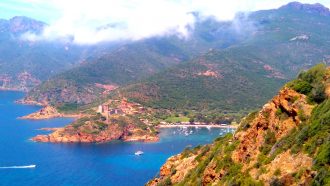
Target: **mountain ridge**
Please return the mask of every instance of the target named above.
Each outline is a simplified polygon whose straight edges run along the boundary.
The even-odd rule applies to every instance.
[[[286,9],[286,8],[298,10],[302,11],[306,11],[310,13],[317,13],[323,16],[330,16],[330,12],[329,8],[328,8],[323,5],[319,3],[311,4],[306,4],[298,2],[292,2],[280,7],[282,9]]]
[[[273,92],[282,86],[285,80],[291,78],[302,69],[308,68],[320,61],[330,63],[330,58],[327,53],[329,40],[328,36],[330,28],[328,19],[319,14],[311,14],[306,10],[287,8],[253,12],[247,17],[238,17],[242,24],[233,30],[232,23],[228,22],[218,23],[214,22],[200,23],[201,27],[196,27],[196,36],[194,40],[183,43],[173,38],[151,39],[132,45],[126,50],[127,55],[115,63],[111,63],[111,55],[107,55],[87,68],[80,67],[62,74],[62,78],[54,78],[31,91],[28,96],[37,101],[44,99],[55,106],[59,105],[76,104],[76,108],[82,105],[94,102],[104,90],[95,87],[95,83],[104,84],[112,84],[119,87],[113,94],[120,92],[117,96],[124,95],[129,99],[148,106],[159,108],[183,110],[191,106],[198,110],[219,108],[225,110],[238,111],[237,103],[242,103],[244,107],[255,108],[262,105],[266,100],[273,96]],[[245,89],[256,90],[261,87],[267,86],[267,84],[271,85],[269,90],[263,89],[250,96],[253,100],[238,94],[229,93]],[[137,64],[152,64],[153,68],[148,72],[148,65],[142,68],[128,69],[133,61]],[[101,74],[105,72],[112,72],[110,68],[117,68],[120,63],[124,69],[126,65],[128,70],[122,70],[120,74],[110,73]],[[227,38],[229,32],[243,32],[245,36],[241,38],[234,34]],[[225,86],[224,77],[228,80],[233,88],[220,89]],[[69,95],[58,90],[58,86],[71,92],[76,96]],[[150,56],[150,51],[154,52],[154,57],[146,63],[142,62]],[[199,59],[208,59],[206,64],[198,63]],[[170,62],[174,65],[159,66],[159,64],[165,64]],[[264,86],[259,86],[257,81],[264,82]],[[310,8],[315,5],[302,5]],[[197,51],[204,51],[201,55]],[[88,98],[85,102],[82,97]],[[72,76],[76,71],[78,75]],[[307,23],[314,26],[306,26]],[[198,91],[204,91],[203,95]],[[115,74],[111,78],[110,74]],[[221,99],[215,95],[220,95]],[[144,49],[149,52],[145,53]]]

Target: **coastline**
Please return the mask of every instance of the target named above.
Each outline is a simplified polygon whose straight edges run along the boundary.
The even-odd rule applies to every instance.
[[[124,142],[146,142],[150,143],[159,141],[159,136],[150,134],[130,134],[127,132],[128,128],[122,130],[119,126],[113,125],[109,126],[109,128],[97,134],[93,134],[82,131],[72,130],[73,129],[72,125],[68,125],[68,126],[60,128],[42,128],[37,130],[52,131],[52,133],[48,134],[38,135],[29,139],[34,142],[65,143],[105,143],[110,142],[116,140],[120,140]]]
[[[15,103],[23,105],[33,105],[45,107],[49,105],[47,102],[40,102],[28,99],[22,98],[23,99],[16,100]]]
[[[17,88],[10,88],[6,87],[8,88],[4,87],[0,87],[0,91],[9,91],[24,92],[24,93],[29,92],[25,89]]]
[[[74,114],[70,115],[62,114],[60,115],[47,115],[42,117],[40,116],[30,116],[28,115],[19,117],[16,119],[27,120],[45,120],[59,118],[72,118],[74,119],[82,117],[82,116],[78,114],[76,115]],[[36,114],[34,113],[33,113],[31,114]]]
[[[230,128],[234,129],[238,128],[238,125],[224,125],[208,124],[161,124],[155,127],[160,128],[170,128],[187,127],[197,127],[214,128]]]
[[[25,116],[18,117],[18,119],[22,119],[39,120],[47,119],[58,118],[79,118],[86,115],[84,115],[80,113],[76,114],[66,114],[58,112],[57,109],[51,106],[46,106],[37,111],[32,113]]]

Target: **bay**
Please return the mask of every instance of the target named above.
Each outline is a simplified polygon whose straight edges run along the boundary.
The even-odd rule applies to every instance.
[[[16,119],[17,117],[29,114],[41,108],[37,106],[23,105],[15,104],[14,101],[23,97],[24,93],[8,91],[0,91],[0,167],[17,166],[36,165],[36,168],[28,169],[0,169],[0,185],[61,185],[65,186],[88,185],[118,185],[122,186],[131,185],[143,185],[149,180],[157,175],[162,164],[171,156],[179,153],[188,146],[195,146],[210,143],[216,138],[232,130],[215,128],[209,130],[205,128],[188,128],[193,133],[187,136],[179,128],[160,129],[160,141],[155,143],[130,142],[130,143],[118,141],[102,144],[64,144],[38,143],[28,140],[32,137],[38,134],[45,134],[50,132],[37,130],[38,129],[48,127],[59,127],[67,125],[73,119],[63,118],[36,121]],[[143,151],[144,155],[138,156],[133,154],[139,150]]]

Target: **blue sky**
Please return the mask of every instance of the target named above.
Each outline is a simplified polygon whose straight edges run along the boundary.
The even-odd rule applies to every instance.
[[[177,34],[186,37],[188,34],[187,27],[193,27],[195,19],[190,12],[196,12],[205,17],[213,17],[219,20],[232,20],[238,11],[253,11],[263,9],[277,8],[282,5],[287,4],[291,0],[234,0],[230,1],[226,0],[0,0],[0,18],[9,19],[15,16],[25,16],[46,22],[50,25],[44,31],[41,35],[35,35],[27,33],[24,37],[29,40],[48,39],[50,40],[69,35],[74,36],[76,42],[80,43],[91,44],[102,41],[110,41],[126,39],[135,40],[153,36],[171,34]],[[301,0],[301,2],[308,3],[314,3],[318,2],[330,8],[330,0]],[[108,24],[115,25],[104,29],[99,29],[100,27]]]
[[[33,1],[17,0],[1,0],[0,3],[0,18],[7,19],[9,19],[15,16],[25,16],[40,20],[46,22],[50,22],[60,17],[61,13],[60,11],[55,9],[52,5],[51,3],[35,3]]]

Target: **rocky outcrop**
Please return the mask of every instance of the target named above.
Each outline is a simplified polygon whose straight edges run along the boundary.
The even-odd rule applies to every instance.
[[[37,130],[50,131],[55,131],[61,128],[41,128]]]
[[[321,4],[318,3],[314,4],[305,4],[298,2],[292,2],[286,5],[281,7],[281,9],[287,9],[303,11],[310,13],[315,13],[324,16],[330,16],[330,12],[329,8],[327,8]]]
[[[123,135],[123,131],[121,130],[116,126],[112,126],[108,127],[108,129],[97,134],[94,134],[82,131],[76,130],[73,126],[69,126],[67,127],[58,129],[54,132],[48,135],[39,135],[31,139],[34,141],[39,142],[65,143],[77,143],[79,142],[84,143],[88,143],[97,142],[95,143],[107,142],[113,140],[119,139]]]
[[[88,118],[81,118],[69,125],[63,128],[56,129],[53,133],[46,135],[38,135],[32,138],[33,141],[40,142],[63,143],[101,143],[108,142],[113,140],[134,141],[138,141],[151,142],[158,141],[158,136],[154,133],[148,130],[144,130],[138,127],[131,123],[129,123],[126,125],[120,124],[113,122],[104,122],[97,119],[96,120],[95,116]]]
[[[134,135],[130,135],[128,136],[124,135],[121,139],[124,141],[129,142],[139,141],[148,142],[156,142],[160,139],[159,138],[158,136],[148,134],[144,135],[140,135],[132,134]]]
[[[181,180],[186,176],[188,172],[196,167],[197,163],[195,160],[196,156],[184,157],[180,154],[179,155],[173,156],[169,158],[166,162],[160,169],[160,174],[159,172],[160,177],[150,181],[147,185],[154,186],[155,186],[162,182],[164,178],[170,178],[171,182],[173,183],[177,183]]]
[[[14,102],[18,104],[28,105],[32,105],[45,106],[49,104],[46,102],[38,102],[34,100],[30,99],[21,99]]]
[[[254,120],[250,123],[250,127],[245,130],[240,131],[235,134],[235,139],[240,141],[240,145],[238,147],[234,152],[232,158],[237,162],[245,163],[249,161],[248,165],[244,165],[247,167],[253,166],[258,155],[259,149],[265,142],[264,136],[266,135],[266,132],[271,132],[275,134],[276,139],[279,139],[288,134],[291,129],[298,126],[301,121],[298,115],[298,113],[307,117],[310,116],[313,106],[307,103],[306,96],[288,88],[285,88],[280,91],[278,95],[274,97],[271,101],[264,105],[262,109],[258,114]]]
[[[233,137],[221,142],[214,142],[210,147],[208,151],[193,153],[182,159],[183,154],[171,157],[167,161],[161,168],[159,177],[149,182],[148,185],[167,184],[183,184],[181,185],[199,183],[203,185],[229,185],[237,177],[236,183],[243,184],[254,184],[261,183],[268,185],[279,183],[283,185],[309,185],[317,172],[312,171],[313,159],[306,154],[301,152],[294,154],[288,150],[275,155],[272,160],[268,154],[275,154],[276,148],[276,143],[289,134],[291,130],[300,126],[303,120],[310,117],[312,110],[315,106],[307,102],[307,97],[291,89],[285,87],[258,112],[249,118],[247,123],[247,118],[242,120],[240,127]],[[265,158],[269,157],[268,163],[260,164],[261,157]],[[266,154],[262,154],[264,146],[269,146],[269,150]],[[292,176],[298,173],[300,174],[299,179]],[[240,180],[245,179],[245,181]]]
[[[288,151],[285,152],[279,155],[271,162],[265,167],[267,171],[267,173],[261,174],[259,176],[256,170],[251,170],[250,174],[253,178],[262,180],[265,182],[270,182],[270,180],[275,173],[276,175],[276,171],[283,175],[289,175],[293,174],[299,170],[299,169],[312,167],[313,159],[302,153],[297,154],[293,154]],[[306,180],[302,180],[303,183]]]
[[[223,78],[223,74],[222,76],[218,71],[207,70],[207,71],[200,72],[196,75],[201,76],[209,77],[218,78]]]
[[[30,114],[26,116],[20,117],[20,119],[29,119],[36,120],[47,119],[61,117],[73,117],[71,118],[77,117],[81,117],[81,115],[77,114],[67,114],[59,113],[56,108],[55,108],[51,106],[47,106],[34,113]]]

